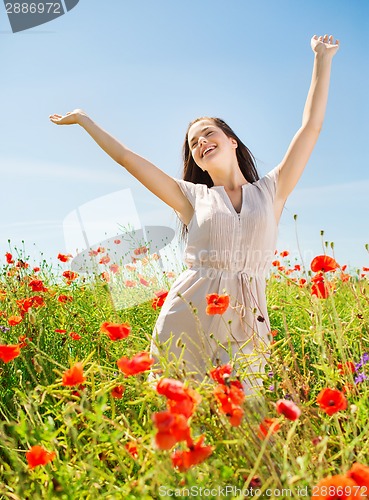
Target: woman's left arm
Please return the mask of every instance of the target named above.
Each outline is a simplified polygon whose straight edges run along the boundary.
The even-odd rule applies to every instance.
[[[298,181],[304,169],[316,143],[323,124],[327,103],[332,59],[339,47],[339,41],[333,42],[333,36],[328,37],[328,35],[318,37],[314,35],[311,40],[311,45],[315,57],[311,83],[303,113],[302,125],[294,137],[289,147],[285,156],[279,166],[279,177],[276,195],[276,201],[281,211],[287,198],[294,188]]]

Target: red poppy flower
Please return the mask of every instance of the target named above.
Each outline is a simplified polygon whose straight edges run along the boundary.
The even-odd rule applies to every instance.
[[[155,293],[157,297],[153,299],[152,304],[152,308],[156,310],[157,308],[162,307],[168,294],[168,291],[162,290],[163,291],[155,292]]]
[[[145,246],[143,246],[136,248],[133,253],[135,254],[133,255],[137,255],[146,254],[148,252],[148,248]]]
[[[149,282],[145,279],[143,277],[139,277],[139,279],[140,283],[144,286],[148,286],[149,284]]]
[[[23,317],[28,311],[32,306],[32,300],[29,298],[25,298],[27,299],[22,299],[16,300],[16,302],[22,316]]]
[[[120,270],[120,268],[118,264],[113,264],[109,266],[110,271],[114,274],[117,274]]]
[[[244,401],[245,395],[242,386],[238,381],[231,381],[229,386],[222,384],[218,385],[214,390],[214,395],[218,402],[220,406],[220,411],[225,414],[226,414],[230,421],[231,425],[236,426],[240,425],[243,415],[243,411],[240,405]]]
[[[124,357],[120,358],[117,362],[117,366],[126,376],[135,375],[141,373],[150,369],[155,360],[150,355],[150,354],[144,351],[137,354],[131,359]]]
[[[354,480],[342,475],[336,475],[322,479],[312,490],[312,498],[319,500],[329,500],[327,499],[335,500],[349,500],[362,498],[358,486]]]
[[[184,384],[180,381],[174,379],[168,378],[163,378],[158,382],[156,386],[156,390],[158,394],[163,395],[170,399],[180,401],[186,398],[187,395],[184,389]]]
[[[222,412],[223,410],[225,414],[231,412],[232,405],[239,405],[243,402],[245,398],[245,394],[243,390],[242,385],[237,381],[231,381],[229,386],[222,384],[218,385],[214,390],[214,395],[222,407]]]
[[[108,322],[103,322],[100,327],[100,332],[105,333],[109,336],[110,340],[115,341],[123,339],[127,337],[130,333],[131,329],[130,325],[126,323],[120,324]]]
[[[269,432],[274,433],[278,432],[280,429],[280,424],[278,423],[278,419],[274,418],[264,418],[262,422],[259,425],[259,431],[258,436],[262,439],[267,436]]]
[[[40,271],[41,269],[40,268],[36,266],[36,267],[33,268],[33,271],[36,273]]]
[[[283,257],[285,257],[289,255],[289,251],[285,251],[287,250],[280,252],[280,256]]]
[[[61,262],[67,262],[72,258],[73,258],[71,254],[63,254],[59,253],[57,257]]]
[[[113,398],[118,399],[122,399],[125,390],[124,386],[120,385],[117,386],[116,386],[111,390],[111,394]]]
[[[172,448],[177,442],[186,441],[188,446],[192,446],[193,442],[190,433],[190,429],[188,425],[187,418],[181,414],[174,414],[168,411],[153,413],[152,419],[158,430],[157,434],[155,436],[155,443],[159,449],[168,450]]]
[[[230,378],[229,377],[232,372],[232,368],[231,365],[228,364],[214,368],[210,370],[209,374],[212,379],[220,384],[225,384],[225,381]]]
[[[100,274],[100,277],[103,281],[110,282],[110,276],[108,272],[105,271]]]
[[[347,472],[347,476],[353,480],[361,487],[366,490],[366,494],[368,494],[369,492],[369,467],[365,465],[358,463],[354,463],[349,471]]]
[[[250,487],[257,489],[261,487],[262,486],[262,482],[260,477],[256,475],[255,477],[254,475],[250,482]],[[247,479],[247,475],[246,477],[244,475],[245,482]]]
[[[323,281],[325,280],[316,280],[313,284],[311,288],[311,295],[314,295],[320,299],[325,299],[329,297],[330,290],[333,288],[333,284]]]
[[[294,270],[299,271],[301,270],[301,266],[299,264],[295,264],[294,269]]]
[[[321,391],[317,397],[317,403],[321,409],[329,415],[331,415],[347,408],[347,401],[345,397],[341,391],[334,389],[326,388]]]
[[[209,315],[224,314],[228,308],[230,300],[229,295],[219,295],[214,293],[206,295],[207,304],[206,313]]]
[[[114,242],[116,244],[120,244],[121,242],[121,240],[119,239],[115,239]]]
[[[54,330],[56,333],[65,334],[66,332],[66,330],[64,329],[56,329]]]
[[[28,284],[32,289],[32,291],[37,292],[41,292],[39,291],[45,292],[49,291],[48,290],[44,285],[42,281],[43,280],[35,279],[33,280],[31,280]]]
[[[89,256],[93,257],[94,256],[98,255],[98,252],[95,250],[90,250],[89,252]]]
[[[349,274],[341,272],[340,277],[341,281],[344,282],[348,282],[350,280],[351,276]]]
[[[5,255],[7,263],[10,264],[14,264],[14,262],[13,257],[11,253],[7,252]]]
[[[301,414],[301,411],[299,407],[293,402],[288,400],[282,399],[277,401],[276,406],[276,410],[279,414],[283,414],[286,418],[293,421],[298,419]]]
[[[73,301],[73,297],[71,296],[64,295],[60,295],[57,300],[62,303],[72,302]]]
[[[198,393],[190,388],[184,386],[182,382],[168,378],[163,378],[157,383],[156,389],[158,393],[168,398],[168,408],[171,413],[176,413],[181,414],[188,418],[193,414],[196,405],[200,403],[201,397]]]
[[[314,258],[311,263],[311,270],[314,272],[326,272],[333,271],[339,267],[339,264],[333,258],[326,255],[321,255]]]
[[[74,332],[70,332],[69,336],[74,340],[80,340],[82,338],[78,333]]]
[[[36,307],[34,308],[45,306],[44,298],[41,296],[35,295],[37,296],[30,297],[30,300],[32,304],[32,307]]]
[[[168,410],[172,413],[182,414],[186,419],[190,418],[194,412],[196,407],[201,401],[201,397],[194,389],[184,387],[184,391],[186,396],[180,400],[168,399],[167,404]]]
[[[137,442],[133,441],[131,441],[125,444],[125,448],[130,455],[134,458],[136,459],[138,456]]]
[[[32,338],[29,338],[24,334],[18,337],[19,346],[21,349],[27,346],[29,341],[32,341]]]
[[[349,361],[348,361],[344,363],[338,363],[337,365],[338,371],[340,375],[344,375],[350,373],[354,373],[355,371],[355,365],[353,362]]]
[[[81,362],[77,362],[76,364],[69,369],[65,371],[62,377],[62,385],[65,386],[73,386],[78,385],[83,383],[86,379],[83,374],[83,366]]]
[[[24,319],[20,316],[10,316],[8,319],[8,324],[11,326],[15,326],[22,322],[22,319]]]
[[[110,261],[111,260],[109,256],[107,255],[103,257],[102,257],[99,262],[99,264],[108,264]]]
[[[274,260],[272,263],[273,266],[275,267],[279,267],[280,265],[280,261],[278,260]]]
[[[36,295],[38,296],[33,296],[28,298],[16,300],[19,309],[22,316],[22,317],[27,313],[29,309],[34,307],[35,308],[43,306],[45,306],[44,298],[40,296]]]
[[[23,268],[25,269],[29,267],[29,264],[28,263],[21,260],[20,260],[16,263],[16,267],[19,268]]]
[[[134,287],[138,284],[135,282],[130,280],[126,280],[125,282],[125,286],[128,287]]]
[[[77,279],[78,275],[79,274],[72,271],[68,270],[62,273],[62,276],[67,279],[67,284],[69,284],[76,279]]]
[[[180,450],[175,452],[171,457],[173,466],[179,469],[180,473],[181,472],[185,471],[193,466],[203,462],[205,460],[212,454],[213,450],[213,446],[203,446],[205,436],[203,434],[194,445],[188,451],[184,451]]]
[[[11,361],[20,355],[21,348],[19,344],[15,344],[17,345],[0,345],[0,359],[7,363]]]
[[[32,446],[26,454],[26,458],[30,469],[34,468],[40,465],[45,465],[51,461],[55,458],[56,454],[55,452],[49,452],[41,446],[35,445],[37,446]]]
[[[230,414],[227,415],[229,419],[230,424],[235,427],[240,425],[242,421],[244,413],[243,409],[240,406],[234,405]]]

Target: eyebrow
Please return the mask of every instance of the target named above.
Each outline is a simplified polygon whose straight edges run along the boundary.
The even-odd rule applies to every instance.
[[[205,131],[210,128],[211,128],[211,126],[207,126],[205,127],[200,131],[201,133]],[[196,136],[194,137],[190,140],[190,146],[192,146],[193,142],[196,138]]]

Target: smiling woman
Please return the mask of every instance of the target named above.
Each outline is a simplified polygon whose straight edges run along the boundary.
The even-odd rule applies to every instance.
[[[98,126],[80,109],[64,115],[50,115],[51,121],[58,125],[79,124],[88,132],[101,148],[176,212],[182,224],[182,235],[186,240],[185,259],[188,269],[177,278],[167,296],[154,328],[151,349],[159,366],[161,352],[165,354],[167,371],[176,370],[178,376],[193,377],[201,381],[213,364],[231,363],[236,370],[241,365],[247,374],[243,381],[244,389],[251,395],[261,388],[260,373],[268,359],[271,334],[265,295],[266,279],[274,254],[280,216],[286,200],[302,174],[320,133],[326,109],[332,59],[340,44],[333,37],[313,35],[310,45],[314,53],[313,73],[300,127],[280,164],[259,180],[253,155],[226,123],[218,118],[203,117],[195,120],[188,127],[183,148],[183,179],[174,179],[145,159],[130,150]]]

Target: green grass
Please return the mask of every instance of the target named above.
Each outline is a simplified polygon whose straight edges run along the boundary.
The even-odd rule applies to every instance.
[[[358,372],[341,374],[336,365],[350,361],[356,364],[369,349],[369,286],[367,278],[356,275],[345,282],[340,279],[340,272],[330,273],[330,279],[335,282],[335,291],[326,300],[311,296],[309,284],[301,288],[291,280],[291,275],[271,276],[267,289],[270,323],[277,332],[264,379],[263,397],[257,401],[245,399],[242,425],[233,428],[225,415],[221,413],[213,395],[215,382],[208,378],[200,385],[188,380],[188,386],[200,392],[202,399],[190,421],[193,437],[205,434],[205,444],[214,448],[210,458],[182,473],[171,466],[171,451],[159,451],[154,444],[155,428],[152,421],[152,414],[166,409],[166,400],[156,392],[147,380],[147,373],[126,377],[117,369],[116,360],[149,349],[151,334],[159,310],[151,308],[151,300],[119,311],[106,283],[98,276],[81,277],[69,285],[60,279],[61,272],[52,270],[44,264],[37,274],[47,288],[48,292],[33,292],[27,284],[34,271],[11,264],[3,267],[0,284],[0,325],[10,328],[0,332],[0,344],[17,344],[19,336],[23,335],[30,339],[18,357],[8,363],[0,362],[0,496],[5,499],[128,499],[185,498],[199,496],[210,498],[244,498],[242,492],[258,485],[261,498],[309,498],[313,487],[321,478],[347,472],[355,461],[369,465],[369,393],[367,380],[355,384]],[[318,393],[326,387],[344,390],[348,401],[348,408],[329,417],[315,404]],[[64,387],[61,382],[62,373],[77,361],[83,362],[86,381],[82,389]],[[34,444],[56,453],[55,459],[47,465],[29,469],[24,453]],[[20,314],[16,301],[35,295],[42,295],[45,306],[30,309],[19,325],[9,327],[7,317]],[[132,331],[126,339],[114,342],[99,331],[103,321],[131,324]],[[300,418],[293,422],[277,414],[273,403],[282,398],[291,398],[303,410]],[[279,418],[281,430],[263,440],[258,436],[258,426],[264,417]],[[112,398],[111,388],[124,384],[125,390],[122,400]],[[124,446],[131,441],[136,442],[138,455],[133,458]],[[169,286],[171,281],[151,284],[152,293]],[[56,300],[62,294],[73,296],[73,301],[62,304]],[[139,289],[125,289],[121,283],[121,293],[140,293]],[[73,331],[81,335],[81,340],[73,340],[68,334]],[[55,333],[55,329],[66,329],[66,334]]]

